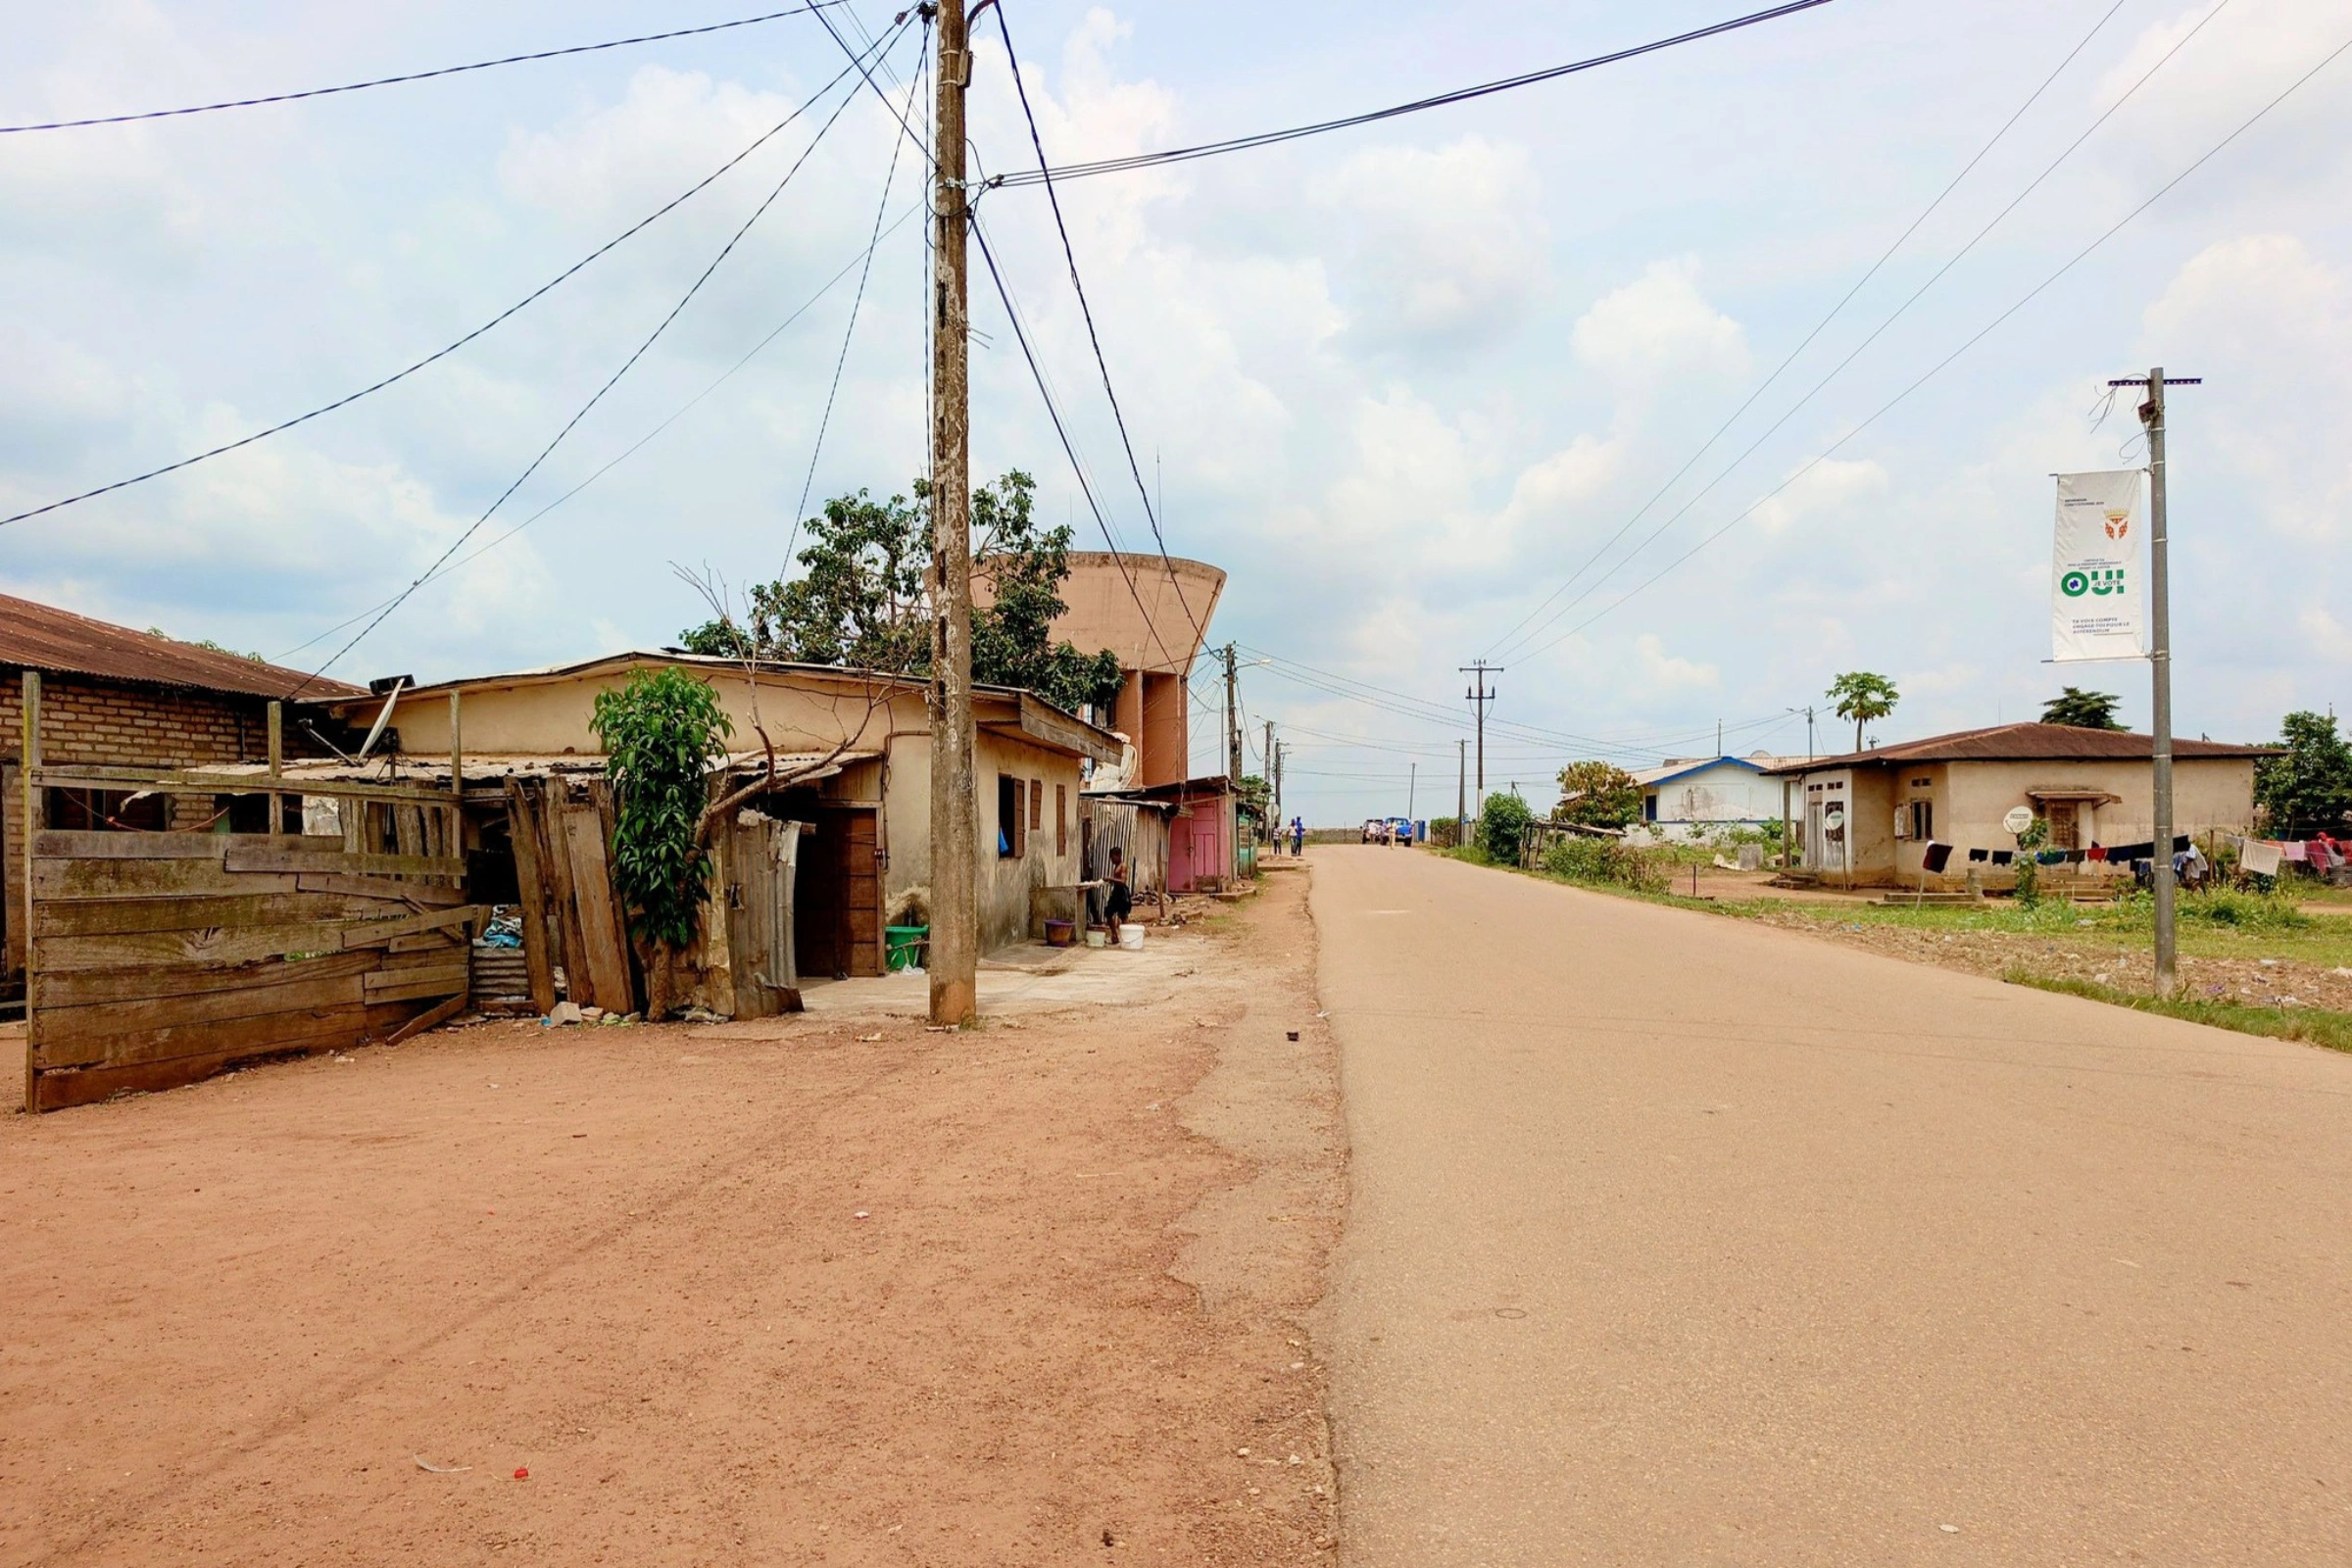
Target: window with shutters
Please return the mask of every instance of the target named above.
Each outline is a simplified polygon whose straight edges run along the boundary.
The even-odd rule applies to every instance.
[[[1029,828],[1033,833],[1042,827],[1042,818],[1044,795],[1044,785],[1042,780],[1032,779],[1029,783]]]
[[[1057,856],[1067,855],[1068,822],[1067,785],[1056,783],[1055,788],[1055,852]]]

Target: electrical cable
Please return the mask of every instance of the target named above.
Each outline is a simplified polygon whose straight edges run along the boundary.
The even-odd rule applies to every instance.
[[[1504,658],[1517,635],[1584,575],[1703,458],[1841,313],[1994,148],[2129,1],[2117,0],[1968,161],[1774,368],[1642,505],[1548,596],[1503,633],[1486,653],[1488,660]]]
[[[2037,284],[1833,444],[1650,577],[1560,636],[1528,651],[1531,657],[1547,651],[1609,614],[1716,541],[1764,505],[1862,434],[1886,415],[2066,275],[2072,270],[2269,114],[2322,71],[2352,48],[2349,37],[2230,133],[2077,253]]]
[[[631,444],[518,523],[425,575],[421,585],[429,585],[516,536],[601,479],[665,431],[745,368],[786,330],[830,293],[876,247],[870,246],[866,252],[853,258],[730,367]],[[394,604],[397,595],[327,628],[272,659],[271,662],[282,665],[293,656]],[[924,208],[920,203],[906,209],[881,232],[885,240]]]
[[[210,449],[146,471],[1,518],[0,526],[32,518],[169,474],[254,444],[342,409],[404,380],[477,340],[535,302],[716,181],[802,117],[808,105],[819,101],[850,73],[847,67],[808,100],[710,173],[508,308],[447,345],[378,380],[308,412]]]
[[[875,250],[878,246],[903,143],[898,135],[890,137],[891,154],[881,197],[877,205],[873,241],[868,246],[817,431],[811,449],[803,487],[793,514],[784,561],[788,573],[821,452],[856,330]],[[915,87],[920,85],[922,72],[918,69],[909,83],[909,109]],[[924,16],[922,24],[926,58],[930,17]]]
[[[408,83],[522,63],[528,63],[729,30],[819,11],[844,0],[814,0],[809,4],[732,21],[587,44],[558,48],[313,89],[163,110],[35,123],[0,125],[0,135],[88,127],[184,117],[220,111],[263,106],[355,92],[381,86]]]
[[[857,97],[853,87],[818,129],[784,175],[731,236],[681,298],[612,374],[584,403],[508,487],[426,569],[330,658],[285,695],[290,700],[348,654],[416,590],[430,573],[451,559],[503,506],[577,425],[659,340],[759,220],[766,214]],[[887,33],[884,48],[904,32],[904,23]]]
[[[1701,501],[1835,379],[2028,198],[2086,140],[2230,2],[2220,0],[2205,15],[2029,183],[1851,350],[1706,484],[1575,598],[1559,608],[1519,640],[1514,652],[1582,604]]]
[[[1191,630],[1196,650],[1205,639],[1205,627],[1191,612],[1188,600],[1167,550],[1156,511],[1140,471],[1140,466],[1123,416],[1076,261],[1073,247],[1047,162],[1041,136],[1028,97],[1009,31],[1004,5],[999,3],[995,9],[1007,53],[1007,65],[1038,160],[1043,183],[1101,378],[1151,531]]]
[[[1031,348],[1026,328],[1004,282],[976,212],[966,212],[970,236],[978,243],[988,271],[1012,326],[1017,342],[1067,457],[1123,581],[1172,671],[1182,667],[1161,638],[1118,549],[1076,454],[1061,416]]]
[[[1155,167],[1266,146],[1332,131],[1355,127],[1563,77],[1788,17],[1826,4],[1830,0],[1794,0],[1785,4],[1688,32],[1567,64],[1336,120],[1184,148],[1074,164],[1055,169],[1024,170],[986,180],[987,188],[1010,188]]]

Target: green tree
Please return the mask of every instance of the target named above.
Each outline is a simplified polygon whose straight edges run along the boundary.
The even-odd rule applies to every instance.
[[[1244,816],[1258,822],[1261,832],[1271,832],[1273,825],[1270,817],[1271,790],[1266,780],[1261,775],[1246,774],[1237,782],[1238,809]]]
[[[1562,798],[1551,814],[1555,820],[1591,826],[1623,828],[1640,819],[1643,801],[1642,786],[1626,771],[1604,760],[1591,760],[1572,762],[1557,774]]]
[[[1491,859],[1516,864],[1526,834],[1536,818],[1525,800],[1514,792],[1489,796],[1477,823],[1479,844]]]
[[[2281,718],[2281,755],[2262,760],[2256,767],[2255,800],[2272,834],[2288,837],[2340,828],[2352,809],[2352,749],[2338,733],[2333,715],[2295,710]]]
[[[2044,703],[2040,723],[2119,732],[2126,727],[2114,715],[2121,699],[2113,695],[2085,691],[2069,685],[2063,688],[2060,696]]]
[[[701,905],[708,899],[709,862],[702,832],[710,798],[709,771],[733,727],[710,685],[675,668],[637,672],[624,688],[598,693],[590,721],[606,752],[616,810],[610,873],[637,937],[650,946],[648,1014],[658,1019],[669,1011],[675,952],[695,941]]]
[[[1854,751],[1863,750],[1863,725],[1889,715],[1899,701],[1899,693],[1888,677],[1866,671],[1841,673],[1835,678],[1826,694],[1834,703],[1833,710],[1838,716],[1852,720],[1856,725]]]
[[[927,587],[931,557],[929,486],[917,479],[912,502],[901,494],[879,502],[864,490],[827,502],[822,514],[807,521],[808,545],[799,555],[803,576],[752,586],[744,622],[721,616],[682,633],[683,646],[699,654],[842,665],[914,675],[928,674],[932,612]],[[973,676],[979,682],[1025,688],[1069,710],[1111,702],[1122,679],[1117,657],[1107,649],[1089,654],[1052,636],[1052,623],[1066,608],[1058,590],[1069,574],[1070,527],[1040,528],[1034,516],[1035,481],[1016,469],[974,491],[972,507],[975,589],[988,602],[973,613]]]

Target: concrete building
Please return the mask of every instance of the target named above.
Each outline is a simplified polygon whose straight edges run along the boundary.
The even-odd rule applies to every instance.
[[[924,680],[817,665],[761,665],[754,676],[737,661],[657,652],[627,652],[568,665],[439,683],[404,693],[393,715],[402,746],[400,764],[423,777],[447,777],[452,692],[460,697],[458,727],[468,778],[549,764],[597,766],[601,748],[590,722],[597,694],[623,686],[639,670],[683,667],[714,688],[733,726],[734,768],[744,778],[763,760],[762,738],[809,770],[809,777],[752,803],[766,815],[815,823],[795,874],[796,947],[802,969],[812,978],[881,972],[883,929],[910,906],[927,911],[931,871],[929,732]],[[1116,738],[1023,690],[976,685],[980,926],[984,951],[1030,937],[1039,894],[1079,883],[1081,763],[1116,760]],[[356,724],[372,721],[382,700],[363,697],[328,705],[335,715]]]
[[[1116,783],[1125,788],[1151,788],[1179,783],[1191,777],[1189,684],[1227,576],[1219,567],[1180,558],[1165,562],[1156,555],[1071,552],[1070,574],[1060,589],[1067,610],[1054,622],[1054,635],[1088,654],[1109,648],[1119,660],[1125,679],[1109,713],[1101,716],[1105,726],[1125,736],[1133,750]],[[1224,771],[1221,747],[1216,771]]]
[[[309,696],[359,696],[357,688],[228,653],[101,621],[35,602],[0,595],[0,992],[15,996],[23,984],[24,800],[17,772],[22,759],[24,673],[41,675],[41,755],[47,763],[181,768],[266,760],[269,702],[307,685]],[[39,827],[89,830],[268,831],[266,803],[256,796],[224,800],[94,789],[51,789],[42,801]],[[326,755],[308,730],[289,718],[284,731],[285,756]]]
[[[1766,770],[1798,760],[1760,752],[1747,757],[1723,756],[1693,759],[1669,759],[1655,768],[1637,770],[1633,775],[1643,791],[1642,816],[1632,836],[1652,842],[1691,841],[1718,830],[1760,827],[1780,819],[1783,793],[1778,782],[1766,776]]]
[[[2015,851],[2016,839],[2002,823],[2010,809],[2023,806],[2048,826],[2049,847],[2061,850],[2128,847],[2153,838],[2152,739],[2144,734],[2017,722],[1765,769],[1765,777],[1788,788],[1788,809],[1802,849],[1801,868],[1863,886],[1918,885],[1928,843],[1956,848],[1942,874],[1926,879],[1929,889],[1964,886],[1973,862],[1984,881],[1996,886],[2004,879],[1987,861],[1970,862],[1968,850]],[[2252,825],[2254,763],[2273,749],[2191,740],[2175,740],[2175,834],[2243,833]]]

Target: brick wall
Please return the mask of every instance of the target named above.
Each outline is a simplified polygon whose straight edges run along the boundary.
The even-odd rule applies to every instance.
[[[42,683],[41,752],[45,762],[183,767],[268,760],[267,699],[168,689],[63,674],[45,674]],[[0,804],[0,829],[7,845],[5,946],[0,968],[12,975],[23,970],[23,791],[18,786]],[[21,761],[23,714],[22,671],[0,666],[0,760]],[[172,797],[171,826],[197,831],[208,825],[218,809],[207,797]],[[289,721],[284,739],[287,757],[317,755],[318,749]]]

